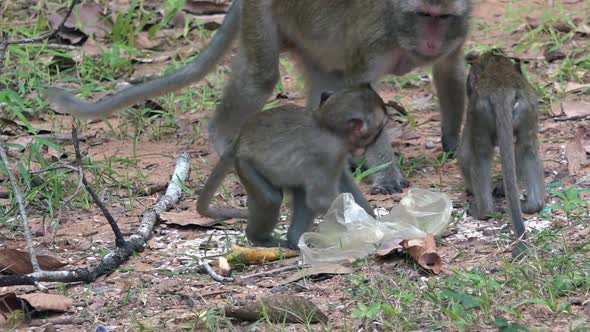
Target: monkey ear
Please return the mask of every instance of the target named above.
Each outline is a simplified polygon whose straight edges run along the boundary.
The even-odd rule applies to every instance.
[[[326,100],[328,100],[333,94],[333,92],[331,91],[326,91],[321,93],[320,104],[319,106],[322,107]]]

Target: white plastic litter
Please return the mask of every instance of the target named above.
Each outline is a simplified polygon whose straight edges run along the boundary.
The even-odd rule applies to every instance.
[[[325,220],[320,223],[316,232],[307,232],[302,235],[298,244],[306,264],[316,265],[349,261],[355,258],[362,258],[374,252],[379,248],[393,246],[404,240],[419,239],[426,237],[428,233],[438,235],[448,226],[452,210],[452,202],[445,193],[434,192],[427,190],[415,188],[409,190],[408,195],[401,200],[400,204],[392,209],[389,214],[377,220],[365,212],[363,208],[356,204],[351,194],[345,193],[338,196],[332,204],[325,216]]]

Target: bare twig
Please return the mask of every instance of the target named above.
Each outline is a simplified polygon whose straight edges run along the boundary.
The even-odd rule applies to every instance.
[[[289,271],[296,270],[303,268],[303,265],[299,264],[295,265],[291,265],[278,268],[249,275],[239,277],[240,280],[244,280],[253,278],[269,276],[270,275],[274,275],[278,273]]]
[[[93,282],[98,276],[110,273],[118,267],[134,253],[143,251],[146,242],[151,236],[158,219],[158,215],[162,212],[169,210],[179,200],[181,193],[181,184],[188,176],[190,165],[190,156],[186,153],[181,153],[178,157],[174,173],[165,195],[160,200],[153,208],[145,210],[139,226],[135,233],[128,238],[124,247],[117,247],[107,255],[101,259],[101,262],[96,266],[77,269],[72,271],[44,271],[36,272],[26,275],[13,275],[0,277],[0,287],[18,285],[33,285],[38,282],[62,282],[66,283],[79,282]]]
[[[113,231],[115,236],[115,243],[117,247],[125,247],[125,240],[123,235],[114,218],[100,199],[88,182],[83,172],[84,171],[80,172],[84,186],[93,199],[94,202],[99,208],[107,220]],[[72,137],[75,150],[76,159],[76,163],[81,167],[82,163],[82,156],[80,151],[78,135],[77,134],[77,129],[73,124],[72,129]]]
[[[19,211],[21,218],[23,222],[23,230],[25,238],[27,245],[27,249],[29,253],[34,273],[35,272],[40,272],[41,270],[35,254],[29,221],[26,214],[25,207],[21,193],[16,180],[11,170],[10,166],[6,152],[2,143],[0,143],[0,156],[4,165],[11,184],[13,188],[13,193],[19,207]]]
[[[579,115],[568,117],[557,116],[552,118],[555,122],[575,121],[590,119],[590,115],[586,114],[587,115]]]

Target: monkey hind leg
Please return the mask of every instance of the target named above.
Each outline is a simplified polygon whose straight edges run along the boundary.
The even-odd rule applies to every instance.
[[[294,249],[298,249],[298,243],[301,236],[304,232],[309,231],[313,224],[315,214],[307,204],[306,201],[306,195],[305,190],[298,188],[294,188],[292,191],[292,215],[290,224],[287,235],[287,243],[290,248]]]
[[[545,188],[543,164],[539,157],[537,145],[536,131],[529,130],[529,133],[521,133],[517,137],[515,149],[516,153],[516,162],[518,178],[525,182],[526,197],[521,206],[522,212],[529,214],[536,213],[542,210],[545,205]],[[528,134],[528,137],[524,136]]]
[[[274,238],[272,234],[275,227],[279,220],[280,208],[282,202],[283,196],[281,189],[273,186],[265,177],[260,174],[250,162],[240,160],[236,160],[236,170],[242,184],[245,188],[247,194],[248,214],[246,233],[247,238],[254,246],[269,247],[286,246],[286,242]]]
[[[472,147],[477,146],[471,150],[471,155],[469,169],[471,189],[475,198],[475,204],[471,206],[469,211],[471,215],[478,219],[486,219],[495,212],[492,194],[492,189],[491,166],[493,156],[494,146],[491,140],[484,133],[477,144],[472,143]]]
[[[372,182],[371,194],[389,194],[402,192],[404,187],[405,188],[409,186],[409,181],[403,177],[399,169],[389,140],[389,136],[386,129],[382,132],[373,145],[369,146],[365,154],[366,167],[370,169],[376,167],[389,163],[387,166],[371,175],[369,178]]]
[[[440,106],[441,114],[441,139],[444,151],[451,152],[457,148],[459,142],[460,132],[463,115],[465,111],[466,90],[465,79],[465,63],[461,46],[445,59],[438,62],[433,66],[433,78]]]
[[[269,12],[270,11],[269,2],[263,1],[244,2],[241,5],[240,36],[240,44],[238,52],[232,63],[229,80],[224,88],[221,100],[217,107],[214,117],[209,124],[209,138],[218,153],[222,154],[247,118],[256,112],[261,111],[264,105],[272,93],[275,85],[279,79],[279,60],[280,50],[277,26]]]

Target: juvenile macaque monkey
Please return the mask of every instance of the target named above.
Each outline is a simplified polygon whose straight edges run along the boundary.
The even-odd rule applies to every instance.
[[[279,246],[295,248],[302,233],[308,230],[317,215],[326,212],[339,192],[350,192],[354,198],[369,214],[374,215],[371,207],[356,185],[347,168],[349,154],[361,155],[375,140],[384,128],[387,120],[384,103],[376,92],[367,84],[359,87],[345,89],[332,95],[324,93],[318,110],[313,112],[292,104],[277,107],[254,115],[247,119],[231,147],[225,150],[202,190],[197,203],[197,210],[201,215],[217,218],[242,217],[247,214],[246,236],[251,243],[258,246]],[[246,190],[248,210],[209,207],[216,190],[233,166]],[[291,223],[287,233],[287,241],[279,240],[271,236],[278,219],[285,189],[293,194]]]
[[[537,98],[535,92],[521,72],[520,65],[501,55],[496,51],[491,51],[474,60],[467,81],[468,104],[466,121],[458,154],[458,159],[465,179],[466,189],[475,196],[475,204],[470,206],[471,215],[479,219],[484,219],[494,212],[492,193],[491,164],[493,159],[495,144],[499,146],[502,168],[503,186],[514,231],[518,240],[526,238],[522,215],[517,178],[526,182],[526,198],[522,203],[522,211],[526,213],[534,213],[541,210],[545,203],[545,192],[542,162],[539,157],[538,148]],[[520,241],[513,251],[514,257],[519,255],[524,246]]]
[[[190,63],[173,73],[120,91],[95,103],[86,103],[57,88],[47,88],[46,96],[56,109],[84,118],[100,117],[144,100],[176,91],[202,79],[222,57],[234,39],[239,39],[239,47],[231,68],[231,73],[214,117],[209,126],[209,136],[218,153],[222,154],[247,118],[261,109],[269,98],[279,78],[279,53],[284,50],[291,51],[300,62],[306,80],[308,109],[317,109],[322,91],[335,91],[362,83],[375,83],[386,74],[403,75],[417,67],[432,64],[434,80],[442,114],[442,145],[447,152],[457,147],[465,100],[465,70],[462,47],[467,35],[471,1],[467,0],[254,0],[247,1],[234,0],[222,25],[208,46]],[[388,136],[383,133],[366,153],[367,167],[372,167],[392,161],[390,166],[373,175],[373,192],[388,193],[400,192],[407,184],[396,165]]]

